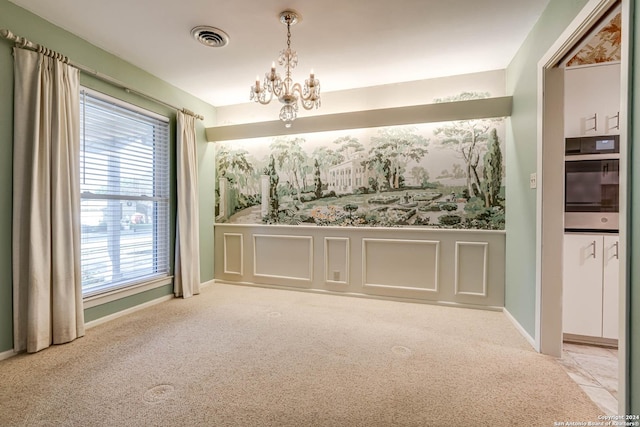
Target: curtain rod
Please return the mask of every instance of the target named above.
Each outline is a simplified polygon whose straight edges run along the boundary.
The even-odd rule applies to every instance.
[[[173,109],[179,110],[186,114],[191,115],[200,120],[204,120],[203,116],[195,113],[185,108],[180,108],[140,91],[131,88],[122,82],[83,65],[75,63],[64,56],[48,49],[43,46],[34,43],[22,37],[13,34],[10,30],[4,29],[0,29],[0,36],[6,39],[15,42],[16,47],[37,51],[44,51],[49,56],[55,57],[67,63],[75,68],[96,78],[124,90],[125,92],[134,94]]]

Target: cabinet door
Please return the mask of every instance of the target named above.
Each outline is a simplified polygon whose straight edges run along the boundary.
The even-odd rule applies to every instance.
[[[602,245],[603,239],[601,235],[583,235],[565,234],[564,238],[563,281],[563,333],[602,337],[602,265]]]
[[[619,291],[619,240],[618,236],[604,236],[603,257],[603,313],[602,336],[605,338],[618,339],[618,323],[619,303],[618,299]]]
[[[565,73],[565,137],[619,134],[620,88],[620,63],[572,68],[566,68]]]

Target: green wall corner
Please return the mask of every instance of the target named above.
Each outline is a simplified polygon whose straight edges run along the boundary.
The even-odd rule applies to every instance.
[[[513,95],[513,109],[506,135],[506,197],[509,202],[509,206],[506,212],[506,238],[505,307],[531,337],[535,339],[536,277],[536,229],[537,211],[536,191],[529,188],[529,175],[537,170],[537,128],[538,62],[587,3],[589,0],[551,0],[547,7],[512,61],[507,68],[507,95]]]

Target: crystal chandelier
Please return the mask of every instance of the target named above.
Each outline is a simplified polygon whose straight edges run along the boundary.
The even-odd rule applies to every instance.
[[[264,82],[260,82],[259,76],[256,77],[255,85],[251,87],[250,99],[264,105],[269,104],[275,95],[280,102],[284,104],[280,111],[279,117],[285,124],[288,129],[297,116],[298,106],[298,99],[306,110],[320,107],[320,81],[316,79],[312,70],[303,87],[298,83],[293,84],[292,69],[296,67],[298,60],[296,52],[291,49],[291,34],[290,27],[298,22],[299,16],[295,11],[285,10],[280,15],[280,21],[287,26],[287,48],[281,51],[278,60],[278,64],[285,67],[285,75],[284,79],[275,71],[275,63],[273,62],[270,71],[265,74]]]

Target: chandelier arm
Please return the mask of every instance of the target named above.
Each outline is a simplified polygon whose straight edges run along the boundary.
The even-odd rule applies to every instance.
[[[267,105],[268,104],[272,101],[273,97],[273,92],[271,91],[267,91],[269,92],[269,96],[268,100],[265,96],[261,97],[260,96],[256,98],[256,102],[257,102],[263,105]]]
[[[293,87],[292,93],[296,93],[301,102],[302,107],[306,110],[310,110],[314,108],[318,108],[320,105],[319,89],[315,86],[307,88],[308,92],[306,95],[302,89],[302,86],[297,82]]]
[[[314,101],[306,100],[301,100],[301,104],[304,109],[307,110],[311,110],[314,108],[315,104],[315,102]]]
[[[283,94],[282,85],[278,85],[280,86],[274,86],[272,89],[271,93],[273,94],[279,99],[282,95]]]
[[[285,93],[286,93],[286,86],[282,80],[278,78],[277,80],[271,82],[269,89],[273,96],[274,93],[276,97],[279,98]]]
[[[307,101],[314,101],[319,98],[319,92],[315,86],[306,88],[308,92],[307,92],[305,96],[305,91],[302,90],[302,86],[297,82],[293,87],[292,93],[297,92],[300,99]]]
[[[293,86],[292,92],[293,94],[297,94],[297,96],[301,101],[303,107],[308,110],[311,108],[306,105],[311,99],[312,95],[312,93],[308,93],[306,97],[303,92],[302,87],[299,83],[295,83]]]

